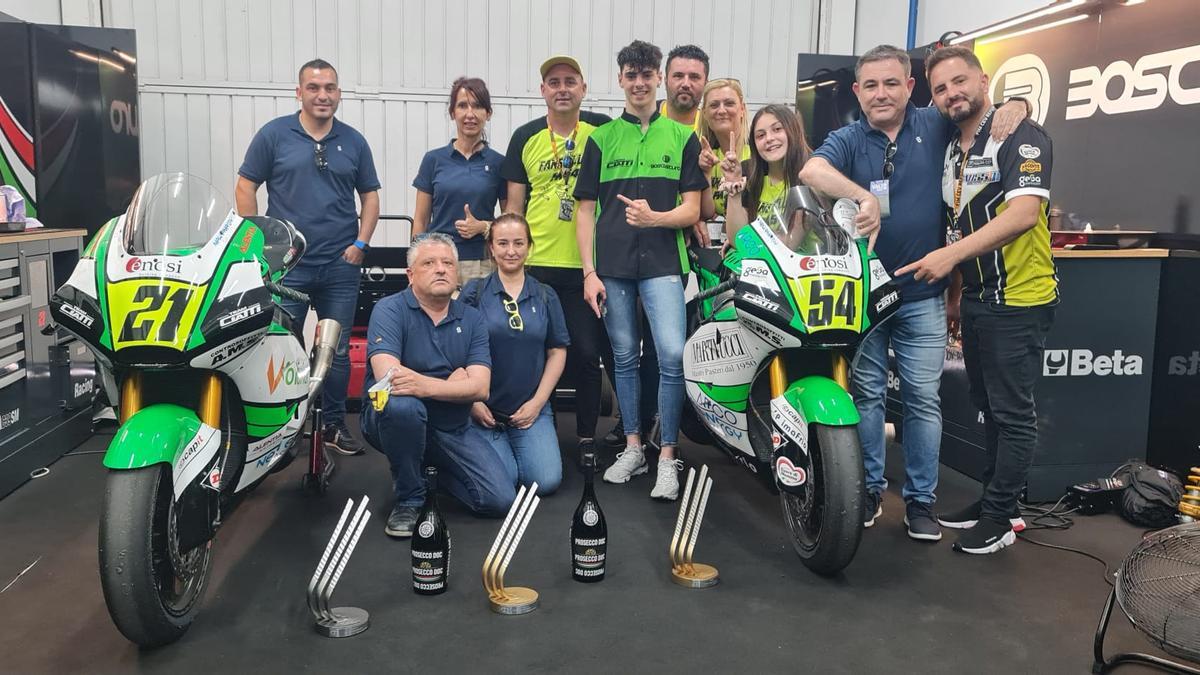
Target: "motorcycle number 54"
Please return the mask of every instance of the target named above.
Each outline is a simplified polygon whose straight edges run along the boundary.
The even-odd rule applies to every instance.
[[[114,349],[136,346],[157,346],[182,349],[192,330],[203,294],[203,288],[184,283],[156,279],[151,281],[139,280],[109,285],[110,311],[113,319],[114,335]]]
[[[813,278],[794,280],[803,320],[810,331],[833,329],[849,329],[857,326],[859,285],[857,280],[846,277],[822,276]]]

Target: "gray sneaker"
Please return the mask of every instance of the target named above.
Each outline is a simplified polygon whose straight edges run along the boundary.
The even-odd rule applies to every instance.
[[[646,473],[647,469],[643,449],[639,447],[627,447],[616,456],[616,461],[604,472],[603,481],[611,483],[624,483],[629,481],[632,477]]]
[[[684,467],[681,459],[660,459],[658,463],[655,484],[650,493],[650,498],[667,501],[673,501],[677,499],[679,494],[679,487],[678,472]]]
[[[924,541],[938,541],[943,537],[940,528],[934,517],[931,504],[913,500],[906,503],[906,514],[904,520],[909,538]]]

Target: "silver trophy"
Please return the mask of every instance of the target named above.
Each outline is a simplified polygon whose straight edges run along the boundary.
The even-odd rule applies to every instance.
[[[353,607],[329,607],[331,597],[366,525],[371,515],[366,509],[369,500],[365,495],[355,511],[353,499],[348,501],[309,583],[307,593],[307,604],[314,618],[317,632],[327,637],[340,638],[356,635],[366,630],[370,625],[368,611]],[[354,514],[347,524],[347,519],[353,510]]]

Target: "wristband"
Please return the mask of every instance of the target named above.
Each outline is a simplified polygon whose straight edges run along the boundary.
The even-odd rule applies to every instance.
[[[369,245],[367,242],[360,240],[355,240],[353,245],[365,252],[369,249]]]
[[[596,273],[594,269],[585,273],[583,277],[584,281],[591,275],[595,274]]]

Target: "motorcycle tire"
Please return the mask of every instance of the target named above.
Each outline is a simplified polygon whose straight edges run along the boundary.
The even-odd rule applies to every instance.
[[[144,648],[157,647],[179,640],[196,617],[211,569],[212,543],[208,542],[186,553],[172,555],[170,548],[173,510],[173,496],[170,466],[159,464],[136,470],[110,471],[107,479],[99,532],[99,570],[104,598],[114,624],[127,639]],[[179,568],[186,570],[181,577]]]
[[[810,468],[803,496],[780,490],[780,497],[783,517],[794,548],[806,567],[821,576],[834,576],[852,561],[860,542],[863,530],[864,474],[862,453],[856,426],[834,427],[812,423],[809,444]]]

